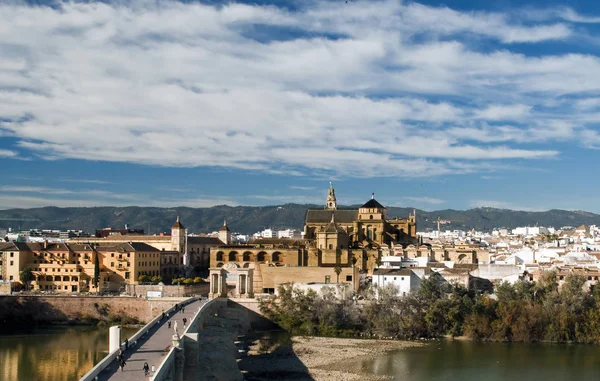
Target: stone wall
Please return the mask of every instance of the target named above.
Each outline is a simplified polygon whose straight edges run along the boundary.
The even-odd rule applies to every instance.
[[[0,324],[14,324],[19,325],[43,323],[82,322],[86,320],[111,320],[114,316],[129,317],[144,322],[148,321],[181,300],[176,298],[165,300],[147,300],[143,298],[119,297],[86,297],[64,296],[45,297],[31,296],[0,296]]]
[[[207,296],[210,288],[209,283],[203,283],[199,284],[182,286],[172,285],[126,285],[126,293],[131,296],[137,296],[142,295],[143,297],[147,296],[147,292],[162,292],[162,297],[186,297],[195,295],[198,296]]]
[[[295,283],[324,283],[328,275],[329,282],[333,284],[337,282],[338,278],[334,267],[289,267],[269,266],[266,264],[259,264],[260,270],[260,276],[257,270],[254,276],[254,290],[255,294],[262,293],[264,289],[276,289],[280,284]],[[351,267],[342,267],[339,279],[339,283],[350,283],[358,290],[358,271]]]

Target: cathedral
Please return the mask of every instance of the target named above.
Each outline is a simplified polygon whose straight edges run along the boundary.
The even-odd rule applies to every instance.
[[[417,242],[416,227],[416,216],[414,212],[405,219],[395,217],[388,220],[387,209],[373,197],[357,209],[338,209],[334,188],[330,182],[329,191],[324,209],[309,209],[306,214],[304,232],[304,238],[308,240],[317,240],[318,249],[327,249],[329,244],[319,241],[319,235],[327,229],[332,220],[348,237],[347,248],[377,248],[394,244],[406,245]]]
[[[286,283],[301,283],[305,284],[326,283],[345,283],[354,290],[358,289],[361,277],[372,274],[381,258],[382,252],[396,245],[405,246],[417,243],[416,228],[416,217],[414,213],[406,219],[387,217],[387,208],[375,200],[374,196],[358,209],[338,209],[334,188],[331,183],[324,209],[309,209],[306,214],[303,240],[277,239],[259,239],[245,245],[232,244],[224,237],[220,239],[228,244],[210,248],[210,267],[211,297],[223,296],[230,292],[239,297],[251,297],[256,293],[272,293],[280,285]],[[225,224],[221,232],[226,232]]]

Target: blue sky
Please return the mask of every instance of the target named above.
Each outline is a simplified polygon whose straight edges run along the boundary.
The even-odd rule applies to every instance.
[[[0,209],[16,207],[122,205],[162,206],[265,205],[288,203],[324,203],[329,180],[333,181],[340,204],[356,204],[368,199],[372,191],[384,205],[419,207],[427,210],[484,206],[527,210],[576,209],[600,212],[599,181],[594,168],[600,157],[600,5],[593,1],[401,1],[397,0],[331,1],[175,2],[124,1],[114,2],[0,1]]]

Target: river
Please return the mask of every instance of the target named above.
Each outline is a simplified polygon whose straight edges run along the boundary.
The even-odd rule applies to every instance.
[[[444,340],[427,343],[424,347],[414,348],[394,352],[369,360],[362,360],[363,370],[370,374],[394,376],[395,380],[410,381],[493,381],[519,380],[536,381],[561,381],[572,380],[583,381],[600,380],[600,346],[577,344],[564,344],[480,343],[465,341],[457,341]]]
[[[60,381],[77,380],[86,373],[107,354],[108,346],[108,327],[82,326],[52,326],[48,327],[38,327],[9,334],[0,334],[0,381]],[[131,337],[139,328],[122,328],[122,338]]]

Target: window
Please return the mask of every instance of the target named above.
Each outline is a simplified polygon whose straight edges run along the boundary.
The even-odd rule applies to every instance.
[[[10,261],[10,264],[11,266],[14,265],[14,261]]]
[[[9,278],[9,280],[13,280],[13,276],[11,275]]]
[[[330,250],[333,249],[333,245],[331,244],[329,244],[329,248]]]
[[[560,276],[559,279],[560,280],[564,280],[564,276]]]
[[[113,267],[114,267],[114,261],[113,263],[112,261],[110,266]]]
[[[10,256],[11,258],[15,255],[14,254],[13,252],[10,252]]]
[[[404,281],[404,277],[401,277],[401,281]]]
[[[371,221],[373,219],[373,215],[370,215],[369,218]]]
[[[130,279],[130,272],[125,272],[125,279]]]
[[[352,275],[347,275],[346,277],[346,281],[350,282],[351,280],[352,282]]]
[[[393,280],[396,280],[397,278],[398,277],[394,277]]]

